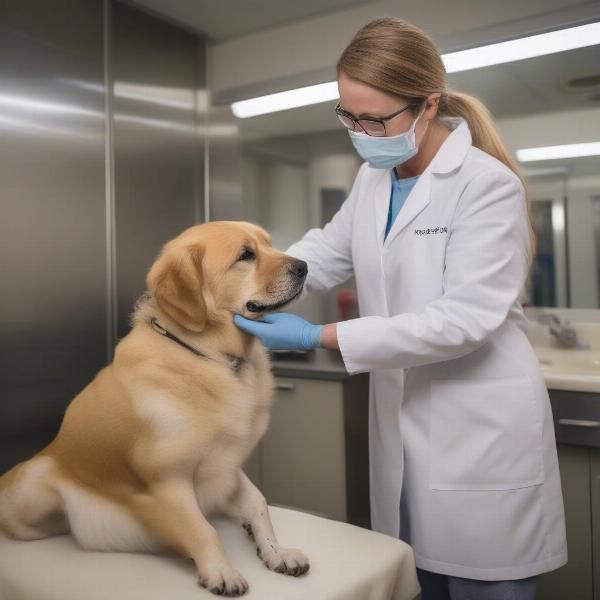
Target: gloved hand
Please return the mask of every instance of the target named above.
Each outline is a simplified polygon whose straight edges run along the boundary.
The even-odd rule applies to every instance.
[[[324,325],[314,325],[296,314],[280,312],[266,315],[260,320],[250,320],[238,314],[234,314],[234,323],[243,330],[258,337],[265,346],[270,350],[312,349],[313,348],[322,347],[320,337]]]

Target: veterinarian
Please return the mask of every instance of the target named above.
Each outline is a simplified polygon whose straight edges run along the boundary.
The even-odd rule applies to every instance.
[[[339,59],[337,67],[340,101],[335,110],[363,162],[347,199],[328,224],[311,230],[284,252],[307,262],[308,274],[303,293],[323,293],[355,275],[361,317],[325,325],[311,323],[293,313],[273,313],[256,322],[235,314],[237,327],[257,336],[270,349],[324,348],[339,349],[348,373],[370,372],[369,422],[372,529],[403,539],[413,547],[424,600],[532,600],[535,595],[535,576],[567,563],[564,513],[551,407],[540,365],[525,333],[526,321],[519,299],[535,249],[525,185],[517,166],[504,148],[487,108],[473,96],[447,90],[445,66],[434,44],[422,30],[398,18],[378,18],[359,30]]]

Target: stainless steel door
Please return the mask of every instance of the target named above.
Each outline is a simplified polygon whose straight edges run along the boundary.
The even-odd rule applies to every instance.
[[[87,0],[64,3],[18,0],[0,4],[0,315],[2,320],[0,348],[0,471],[42,446],[54,434],[67,402],[85,385],[106,360],[106,339],[107,325],[104,160],[103,26],[101,1]],[[82,81],[96,89],[92,92],[76,84]]]
[[[145,275],[163,243],[195,223],[204,221],[204,170],[203,139],[198,127],[197,97],[206,85],[204,73],[204,48],[196,36],[116,1],[113,5],[112,17],[113,133],[114,138],[117,284],[118,300],[118,337],[124,336],[129,329],[128,318],[135,299],[145,288]]]
[[[32,0],[10,0],[0,3],[0,315],[0,473],[46,445],[55,435],[68,402],[111,360],[114,343],[128,331],[128,319],[135,297],[145,289],[145,274],[162,244],[187,227],[204,220],[203,132],[199,127],[198,98],[205,97],[205,42],[192,34],[118,2],[87,0],[42,3]]]

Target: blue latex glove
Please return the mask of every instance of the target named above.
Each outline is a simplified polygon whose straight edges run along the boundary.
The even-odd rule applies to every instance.
[[[322,347],[320,337],[324,326],[311,323],[299,316],[291,313],[278,312],[266,315],[260,320],[250,320],[238,314],[234,314],[234,323],[243,330],[258,337],[267,349],[274,350],[310,349]]]

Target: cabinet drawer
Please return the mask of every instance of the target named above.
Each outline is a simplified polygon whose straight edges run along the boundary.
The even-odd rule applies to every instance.
[[[268,502],[281,504],[319,513],[340,520],[346,520],[345,491],[346,487],[343,394],[343,387],[340,382],[308,379],[276,377],[276,397],[272,408],[269,428],[262,441],[261,449],[262,475],[262,490]]]
[[[600,447],[600,394],[573,391],[549,390],[552,407],[557,442],[578,445]]]

